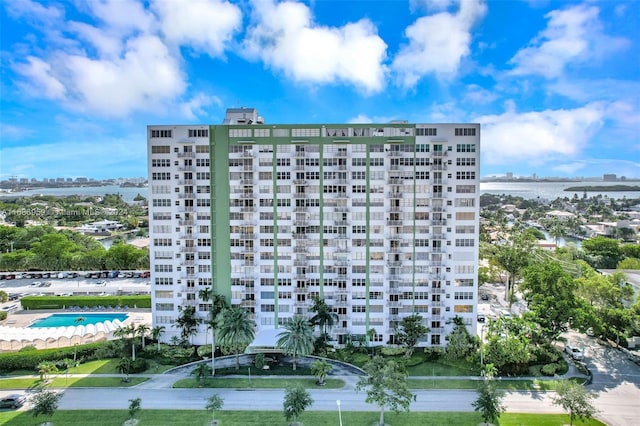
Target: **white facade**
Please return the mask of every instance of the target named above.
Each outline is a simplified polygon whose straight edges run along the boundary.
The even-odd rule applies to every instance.
[[[340,318],[331,333],[339,344],[349,335],[359,337],[374,329],[373,344],[394,343],[394,329],[403,317],[417,311],[431,331],[420,345],[443,345],[452,327],[450,319],[458,314],[475,331],[477,296],[480,126],[469,124],[264,125],[256,110],[233,110],[220,126],[148,126],[153,323],[166,326],[165,341],[181,331],[172,325],[184,305],[194,305],[198,316],[206,318],[210,303],[199,299],[199,291],[209,287],[254,313],[258,330],[274,329],[296,314],[309,316],[313,297],[322,297]],[[192,342],[206,344],[208,333],[203,325]]]

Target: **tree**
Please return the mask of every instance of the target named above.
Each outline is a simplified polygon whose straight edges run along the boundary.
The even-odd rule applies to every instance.
[[[451,333],[446,337],[447,345],[444,355],[448,360],[457,360],[462,359],[471,354],[476,348],[476,341],[469,333],[463,319],[458,316],[453,317],[454,327]]]
[[[285,392],[283,405],[284,413],[286,420],[289,421],[293,420],[293,424],[297,424],[297,418],[303,411],[313,403],[313,400],[307,390],[301,385],[300,384],[287,388]]]
[[[396,337],[399,343],[406,347],[405,357],[407,358],[411,357],[415,347],[420,338],[424,337],[430,330],[428,327],[424,326],[422,316],[417,313],[414,313],[407,317],[403,318],[396,332]]]
[[[145,339],[150,330],[150,327],[146,324],[142,323],[140,324],[139,324],[135,331],[137,335],[141,337],[142,347],[143,350],[145,347]]]
[[[160,350],[160,336],[164,333],[166,329],[165,326],[156,326],[151,329],[151,331],[152,339],[156,341],[157,343],[157,348],[159,352]]]
[[[542,328],[547,337],[552,340],[557,340],[560,334],[568,330],[571,320],[578,316],[576,311],[580,308],[580,304],[576,297],[577,283],[562,267],[558,262],[546,260],[540,264],[534,264],[528,267],[524,274],[524,281],[521,286],[521,290],[531,312],[533,318]]]
[[[191,373],[191,374],[196,376],[197,380],[200,384],[201,387],[203,383],[206,376],[209,375],[210,371],[210,367],[204,363],[199,363],[196,367]]]
[[[40,376],[40,380],[47,381],[50,375],[54,373],[58,372],[58,369],[54,362],[48,361],[42,361],[37,365],[37,369]]]
[[[619,241],[617,240],[601,236],[596,236],[583,241],[581,247],[589,259],[589,263],[595,268],[600,269],[614,269],[623,256]]]
[[[174,323],[174,326],[180,329],[182,339],[189,342],[191,345],[191,337],[197,332],[197,328],[199,321],[196,317],[196,311],[194,306],[186,306],[182,308],[181,313]]]
[[[75,318],[74,321],[75,324],[82,324],[85,320],[86,322],[86,318],[82,316]],[[74,345],[74,361],[77,360],[77,345],[78,344]]]
[[[211,426],[218,424],[215,420],[215,412],[223,408],[224,402],[222,396],[221,398],[218,394],[214,394],[208,398],[205,408],[208,411],[212,413],[212,419]]]
[[[485,423],[493,423],[497,421],[502,413],[505,411],[505,407],[501,404],[504,397],[504,393],[497,390],[495,385],[492,374],[487,374],[479,386],[478,391],[478,397],[476,401],[472,403],[475,411],[480,412]]]
[[[1,290],[0,291],[0,303],[4,303],[8,301],[8,295],[5,291]]]
[[[329,341],[329,331],[338,321],[338,317],[336,313],[332,311],[332,308],[326,304],[325,300],[318,297],[313,297],[313,305],[309,310],[316,313],[309,321],[312,326],[318,326],[320,333],[318,340],[318,346],[322,351],[326,350],[328,339]]]
[[[277,335],[277,347],[281,349],[287,354],[291,355],[293,359],[293,370],[296,371],[296,356],[305,356],[312,353],[314,345],[313,329],[308,320],[302,316],[296,315],[283,325],[285,330]]]
[[[318,378],[318,385],[324,385],[327,374],[331,371],[332,367],[326,360],[321,359],[316,361],[311,364],[311,370],[312,374]]]
[[[528,265],[535,245],[536,239],[531,231],[526,230],[525,232],[519,233],[498,232],[498,242],[494,246],[493,260],[505,270],[508,274],[505,289],[505,300],[510,301],[513,293],[513,289],[521,271]]]
[[[128,409],[129,418],[131,419],[135,419],[136,414],[140,411],[141,407],[141,398],[137,398],[133,399],[130,399],[129,402],[130,403]]]
[[[247,311],[240,307],[233,307],[224,311],[222,319],[218,331],[220,339],[222,345],[228,347],[235,353],[236,359],[236,370],[239,370],[239,353],[247,347],[252,341],[255,335],[255,323],[249,316]]]
[[[598,396],[586,390],[583,385],[570,380],[562,380],[557,382],[556,391],[556,396],[552,398],[553,404],[561,407],[565,410],[569,412],[570,420],[570,425],[573,425],[573,421],[577,417],[582,420],[591,418],[599,412],[593,405],[592,401]]]
[[[396,414],[402,410],[409,411],[409,407],[412,400],[413,396],[408,387],[406,373],[401,365],[392,360],[386,361],[382,356],[375,356],[364,365],[364,369],[367,374],[366,376],[361,376],[356,385],[356,391],[366,390],[367,396],[365,401],[368,403],[373,403],[379,406],[380,410],[379,426],[384,426],[384,413],[385,407],[390,407]]]
[[[484,361],[488,364],[493,364],[498,371],[502,374],[519,373],[526,371],[528,364],[532,357],[531,346],[531,342],[532,332],[530,328],[520,326],[515,319],[510,320],[498,319],[489,323],[486,342],[483,346]]]
[[[127,357],[122,357],[119,361],[117,365],[117,370],[121,372],[120,373],[125,375],[125,378],[121,381],[125,382],[129,382],[129,373],[130,373],[133,366],[133,362],[131,358]]]
[[[207,327],[212,331],[212,338],[211,347],[212,351],[211,356],[211,374],[215,376],[215,364],[216,342],[216,331],[219,327],[223,318],[222,313],[229,308],[229,304],[224,296],[217,294],[209,293],[209,299],[212,303],[209,313],[209,317],[207,320]]]
[[[54,414],[58,407],[58,404],[63,394],[50,390],[40,389],[35,393],[31,399],[32,407],[31,412],[34,417],[41,415],[48,417],[50,417]]]

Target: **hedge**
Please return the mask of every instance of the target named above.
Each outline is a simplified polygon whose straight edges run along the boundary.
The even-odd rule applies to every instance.
[[[8,314],[6,311],[0,311],[0,321],[5,320],[7,318]]]
[[[113,296],[26,296],[21,299],[22,308],[26,310],[53,309],[63,309],[72,306],[86,307],[109,306],[115,307],[118,306],[127,306],[131,308],[151,308],[151,297],[148,295],[123,295],[119,296],[115,295]]]
[[[88,344],[59,348],[39,350],[32,350],[24,352],[0,353],[0,372],[4,373],[16,370],[36,370],[38,364],[43,361],[50,361],[54,362],[66,359],[73,359],[75,351],[77,350],[77,358],[88,361],[96,359],[95,352],[102,346],[109,342],[96,342]]]

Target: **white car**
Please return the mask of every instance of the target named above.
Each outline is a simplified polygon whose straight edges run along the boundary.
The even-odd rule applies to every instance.
[[[582,361],[584,359],[584,355],[582,350],[574,346],[567,344],[565,347],[565,352],[571,356],[574,360]]]

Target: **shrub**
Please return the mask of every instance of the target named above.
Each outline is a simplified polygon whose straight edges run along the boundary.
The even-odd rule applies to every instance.
[[[28,345],[23,347],[17,352],[28,352],[37,350],[37,348],[33,345]]]
[[[132,295],[130,296],[28,296],[21,299],[22,308],[26,310],[51,309],[62,309],[69,306],[91,307],[102,306],[125,306],[141,308],[151,308],[151,297],[148,295]]]
[[[198,356],[202,358],[210,358],[211,356],[212,348],[211,350],[211,345],[203,345],[198,347],[197,352]]]
[[[254,363],[256,368],[261,369],[264,367],[265,363],[265,357],[263,353],[259,353],[255,355],[254,359]]]
[[[97,359],[96,354],[98,349],[107,342],[96,342],[90,344],[66,347],[64,348],[48,349],[23,352],[4,353],[0,354],[0,372],[7,372],[24,369],[27,370],[35,370],[40,362],[47,361],[55,362],[67,358],[73,358],[75,352],[77,349],[77,356],[87,361]]]
[[[149,365],[147,359],[137,357],[136,360],[131,363],[131,368],[129,372],[130,374],[134,374],[141,373],[147,370],[148,366]]]
[[[384,356],[392,356],[403,355],[406,351],[406,349],[401,347],[383,347],[381,350],[381,354]]]
[[[0,321],[5,320],[7,318],[8,314],[6,311],[0,311]]]
[[[554,376],[558,371],[560,367],[560,365],[556,363],[550,363],[544,365],[541,370],[542,374],[546,375],[547,376]]]

